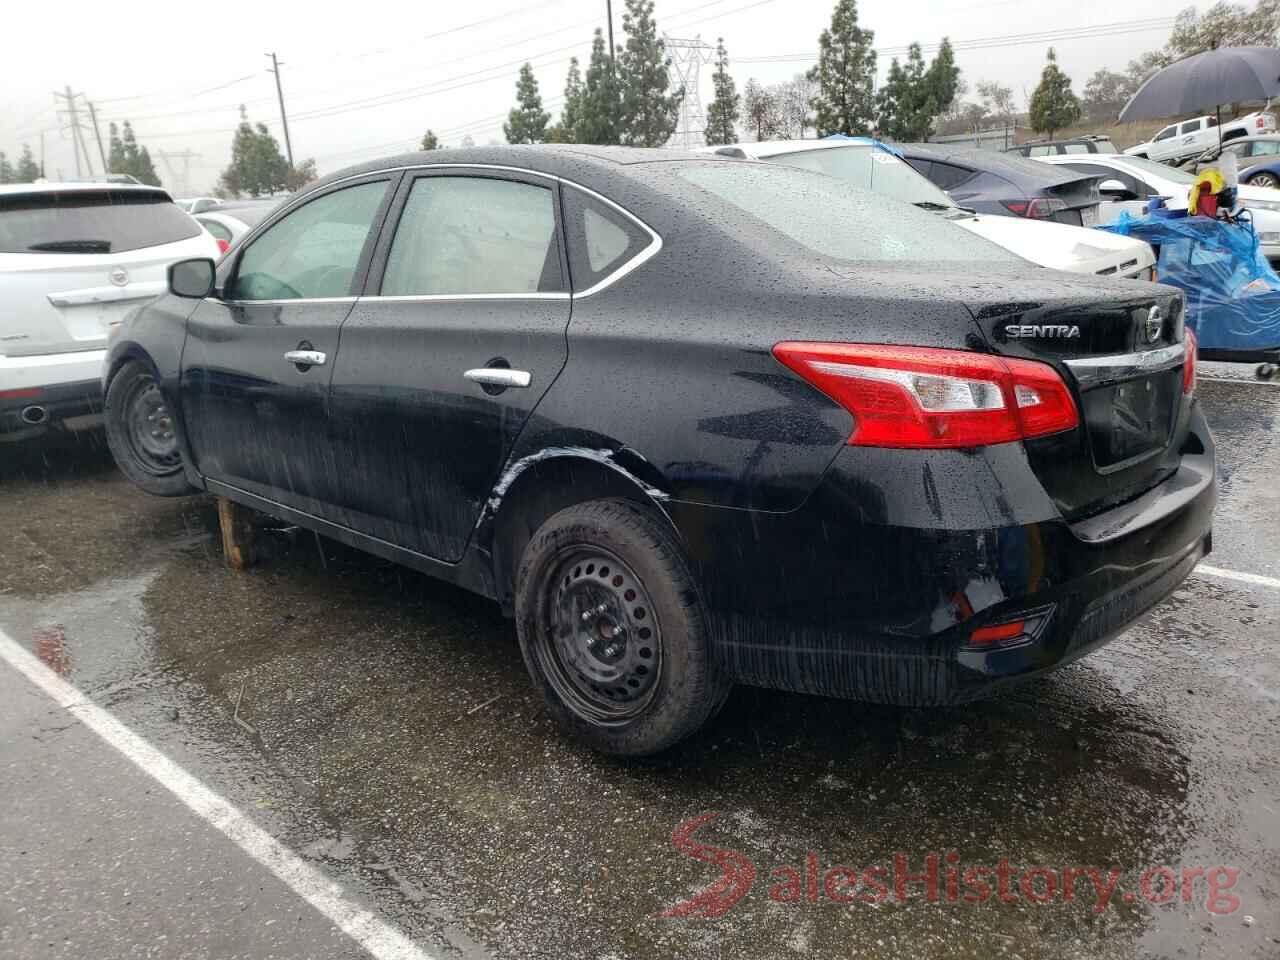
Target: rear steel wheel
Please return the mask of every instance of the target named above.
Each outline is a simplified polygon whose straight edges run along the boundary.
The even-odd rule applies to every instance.
[[[1248,181],[1249,185],[1270,188],[1276,188],[1280,183],[1276,176],[1270,173],[1263,172],[1256,175]]]
[[[604,724],[620,722],[642,713],[653,695],[662,665],[662,635],[654,604],[637,575],[619,557],[599,547],[568,550],[558,563],[553,581],[555,594],[550,606],[549,641],[538,652],[545,660],[547,678],[557,694],[579,713]]]

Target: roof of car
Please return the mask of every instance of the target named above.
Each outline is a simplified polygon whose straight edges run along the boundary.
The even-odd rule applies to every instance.
[[[1020,155],[974,148],[956,147],[945,144],[922,144],[915,143],[897,145],[905,156],[944,161],[952,161],[979,170],[1014,180],[1030,178],[1042,182],[1045,178],[1045,169],[1038,161]],[[1066,179],[1060,173],[1056,182]]]
[[[163,188],[135,183],[100,181],[44,182],[10,184],[0,185],[0,195],[39,193],[87,191],[157,192],[164,193],[167,199],[169,195]]]

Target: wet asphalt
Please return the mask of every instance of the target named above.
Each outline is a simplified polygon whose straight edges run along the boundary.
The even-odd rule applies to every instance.
[[[1280,588],[1197,574],[1121,639],[1049,678],[965,708],[912,711],[739,688],[714,723],[670,754],[642,763],[604,759],[563,739],[545,716],[521,665],[513,629],[488,602],[296,529],[261,533],[262,564],[239,575],[224,566],[211,499],[157,500],[135,490],[115,471],[100,434],[92,432],[0,448],[0,626],[83,692],[428,951],[438,957],[1014,957],[1280,957]],[[365,954],[311,906],[4,663],[0,663],[0,957],[357,957]],[[1238,369],[1206,367],[1200,394],[1218,441],[1222,484],[1210,566],[1280,579],[1280,387],[1246,382]],[[677,906],[721,877],[714,853],[698,843],[725,849],[740,885],[693,908]],[[711,813],[688,842],[672,842],[679,825]],[[884,883],[841,886],[842,866]],[[983,870],[993,892],[983,898],[963,874]],[[930,854],[939,857],[935,900],[926,879]],[[912,878],[894,890],[895,855]],[[997,891],[1001,861],[1014,878]]]

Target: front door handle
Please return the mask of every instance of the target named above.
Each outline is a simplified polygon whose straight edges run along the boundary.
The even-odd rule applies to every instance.
[[[528,388],[531,383],[531,374],[527,371],[501,367],[486,367],[484,368],[475,368],[465,371],[464,377],[470,381],[484,385],[505,388],[509,387]]]
[[[296,349],[285,352],[283,357],[286,361],[299,366],[316,366],[323,365],[328,361],[325,352],[308,349]]]

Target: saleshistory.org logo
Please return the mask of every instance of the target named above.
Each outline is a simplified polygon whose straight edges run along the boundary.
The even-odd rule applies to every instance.
[[[800,864],[778,866],[769,871],[767,898],[778,903],[875,904],[918,900],[979,905],[993,900],[1008,904],[1024,900],[1034,903],[1091,903],[1094,913],[1103,913],[1113,902],[1163,904],[1179,900],[1188,904],[1203,897],[1204,908],[1213,915],[1229,915],[1240,908],[1240,899],[1231,892],[1241,871],[1228,866],[1154,866],[1139,874],[1137,891],[1121,889],[1121,868],[1031,866],[1020,869],[1002,858],[993,866],[962,863],[959,854],[930,852],[921,858],[897,852],[889,865],[871,865],[861,869],[843,865],[821,868],[818,853],[809,850]],[[755,863],[744,853],[698,841],[693,834],[720,815],[711,811],[678,824],[670,839],[677,852],[719,868],[722,875],[699,892],[658,913],[663,917],[721,918],[753,890],[759,872]]]

